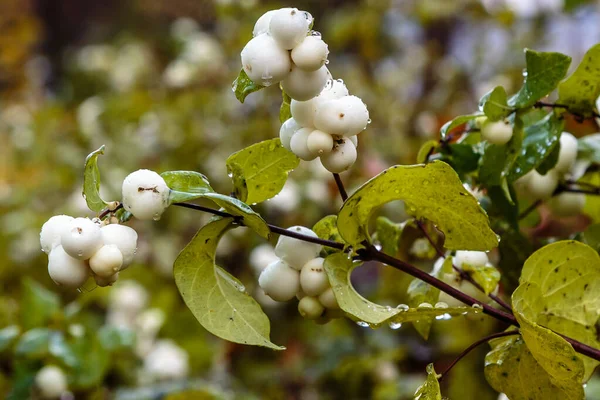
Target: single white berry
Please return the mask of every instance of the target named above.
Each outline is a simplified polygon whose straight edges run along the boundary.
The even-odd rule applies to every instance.
[[[264,33],[269,33],[269,27],[271,20],[272,16],[276,13],[277,10],[270,10],[265,13],[260,17],[258,19],[255,24],[253,31],[253,37],[259,36]]]
[[[277,260],[268,265],[261,273],[258,280],[259,285],[268,296],[277,301],[287,301],[293,298],[300,288],[299,277],[299,272],[291,267],[283,260]]]
[[[316,128],[334,135],[343,136],[353,136],[359,133],[365,129],[369,120],[369,113],[367,107],[361,99],[356,96],[344,96],[343,98],[327,101],[320,105],[315,116],[314,123]]]
[[[485,252],[477,251],[457,251],[455,256],[453,260],[456,267],[461,268],[466,265],[471,266],[475,268],[482,267],[488,263],[489,261],[487,254]]]
[[[326,66],[323,66],[315,71],[305,71],[292,65],[292,69],[287,77],[281,81],[281,87],[291,98],[300,101],[306,101],[318,95],[323,89],[331,76]]]
[[[68,389],[67,378],[64,372],[60,367],[53,365],[46,365],[38,371],[35,377],[35,383],[39,390],[43,398],[51,399],[60,397]]]
[[[481,134],[484,139],[493,144],[500,145],[506,144],[512,137],[513,133],[513,129],[511,125],[507,124],[502,121],[495,122],[491,122],[487,121],[489,122],[484,123],[481,129]]]
[[[293,153],[301,159],[306,161],[310,161],[316,158],[318,155],[312,152],[308,149],[308,137],[313,130],[310,128],[300,128],[292,137],[290,143],[290,148]]]
[[[334,142],[333,137],[328,133],[318,130],[314,130],[308,135],[307,140],[307,147],[309,151],[313,154],[322,155],[331,152],[333,148]]]
[[[43,225],[40,232],[40,243],[43,251],[48,254],[55,247],[61,244],[61,238],[64,231],[68,230],[69,227],[74,218],[66,215],[57,215],[52,217],[47,221]]]
[[[120,271],[125,270],[133,261],[136,253],[138,236],[136,231],[128,226],[116,224],[110,224],[100,228],[104,245],[116,245],[122,254],[123,262]]]
[[[319,257],[320,258],[315,258],[307,262],[302,268],[300,274],[300,283],[302,291],[308,296],[318,296],[330,287],[328,278],[323,266],[324,259]]]
[[[48,272],[52,280],[58,285],[73,288],[81,287],[86,281],[89,275],[89,270],[85,262],[72,257],[64,251],[63,247],[59,245],[52,250],[49,255]]]
[[[358,145],[358,137],[359,136],[356,135],[352,136],[348,137],[348,138],[356,148]]]
[[[319,318],[324,312],[324,308],[317,298],[309,296],[305,296],[299,301],[298,308],[299,313],[302,317],[310,320]]]
[[[307,71],[314,71],[326,64],[327,58],[329,53],[328,46],[322,39],[320,36],[307,36],[302,42],[292,49],[291,54],[292,61],[294,62],[297,67]]]
[[[293,136],[297,131],[301,129],[300,125],[294,118],[290,118],[283,123],[280,129],[280,139],[283,147],[291,151],[291,145],[290,147],[291,140]]]
[[[349,92],[343,80],[339,79],[330,79],[326,84],[322,91],[316,98],[320,101],[325,101],[335,99],[339,99],[349,95]]]
[[[552,212],[552,214],[558,217],[566,217],[576,215],[581,213],[585,204],[585,195],[581,193],[577,193],[563,192],[551,198],[548,202],[548,204]]]
[[[129,174],[125,179],[122,186],[123,207],[137,218],[141,220],[158,220],[168,205],[169,194],[170,190],[162,177],[155,172],[146,169],[142,169]]]
[[[316,111],[315,105],[315,101],[317,97],[304,101],[300,101],[292,99],[290,105],[290,111],[293,118],[303,127],[314,128],[314,118]]]
[[[577,157],[578,143],[576,137],[571,134],[567,132],[563,132],[560,137],[560,145],[559,156],[556,164],[554,168],[561,173],[565,173],[569,171],[574,163]]]
[[[527,187],[527,196],[533,199],[539,199],[544,200],[550,198],[558,185],[558,175],[555,169],[549,171],[544,175],[539,174],[536,170],[531,170],[529,180]]]
[[[172,341],[168,339],[163,339],[157,341],[151,350],[144,359],[144,371],[149,374],[152,378],[159,380],[167,380],[184,379],[189,374],[189,356],[187,352]]]
[[[289,52],[279,47],[273,37],[266,33],[255,37],[248,42],[241,53],[241,60],[244,71],[253,82],[265,86],[269,86],[282,80],[290,73],[291,64]]]
[[[138,283],[134,281],[125,281],[113,289],[110,294],[109,303],[109,308],[113,311],[135,316],[143,309],[146,307],[149,295],[146,289]]]
[[[281,47],[286,50],[290,50],[302,42],[306,37],[308,33],[310,21],[307,16],[307,13],[301,11],[296,8],[283,8],[273,12],[269,25],[269,32]]]
[[[330,309],[338,309],[340,308],[334,293],[333,289],[330,287],[327,289],[318,296],[319,301],[325,308]]]
[[[321,245],[304,241],[283,235],[280,235],[275,250],[276,255],[289,264],[293,268],[300,271],[305,264],[312,259],[316,258],[320,252],[322,247]],[[292,226],[292,227],[286,229],[295,233],[315,238],[319,238],[313,231],[308,228],[301,226]]]
[[[61,240],[61,244],[65,251],[72,257],[82,260],[88,260],[103,244],[100,229],[100,225],[87,218],[80,218],[72,219],[67,229],[62,232]]]
[[[102,277],[95,275],[94,274],[94,279],[97,285],[100,287],[112,286],[118,279],[119,275],[119,272],[107,277]]]
[[[333,150],[329,153],[321,156],[321,161],[324,167],[329,171],[333,173],[340,173],[345,171],[353,165],[357,158],[357,150],[352,141],[347,138],[343,138],[335,142]]]
[[[105,278],[109,277],[119,272],[123,263],[123,255],[117,246],[113,244],[103,245],[98,251],[96,251],[89,260],[89,264],[94,274],[100,277]]]

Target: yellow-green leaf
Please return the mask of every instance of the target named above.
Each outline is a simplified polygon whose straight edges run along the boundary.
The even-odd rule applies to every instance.
[[[414,399],[417,400],[442,400],[440,388],[438,380],[438,376],[435,371],[433,364],[429,364],[426,369],[427,373],[427,377],[425,382],[417,389]]]
[[[559,98],[557,103],[568,105],[570,110],[588,116],[593,114],[595,101],[600,94],[600,44],[596,44],[586,52],[582,61],[572,75],[558,85],[558,90]]]
[[[315,224],[312,229],[319,238],[336,242],[343,243],[343,240],[340,235],[337,226],[337,215],[329,215],[324,217]],[[341,250],[336,249],[328,247],[324,247],[323,250],[329,254],[341,251]]]
[[[250,228],[264,238],[268,238],[270,235],[270,230],[264,219],[249,206],[245,203],[239,200],[229,196],[217,193],[212,193],[208,192],[197,196],[201,198],[209,199],[230,214],[234,216],[242,217],[244,225]]]
[[[232,342],[251,345],[257,345],[279,350],[284,348],[274,344],[269,340],[270,328],[269,320],[255,300],[245,292],[243,285],[235,278],[215,264],[215,253],[219,240],[232,226],[233,218],[220,218],[214,220],[199,230],[197,234],[178,256],[174,265],[174,275],[177,286],[186,304],[203,327],[215,335]]]
[[[404,224],[398,224],[393,222],[387,218],[381,216],[376,219],[376,226],[375,239],[381,244],[381,248],[383,252],[394,257],[398,254],[400,241],[402,235]]]
[[[463,186],[456,172],[447,163],[436,161],[426,165],[394,166],[381,173],[367,182],[348,198],[338,215],[338,228],[341,235],[349,244],[357,248],[362,246],[361,242],[370,240],[368,229],[369,220],[373,211],[385,203],[396,200],[401,200],[405,202],[407,212],[417,218],[425,218],[434,223],[445,235],[445,247],[449,249],[480,250],[490,250],[498,245],[497,235],[491,230],[487,216],[477,201]]]
[[[483,288],[486,295],[488,295],[493,292],[501,278],[501,275],[497,268],[490,264],[487,264],[483,266],[475,266],[464,264],[462,269],[470,275],[476,283],[477,283]]]
[[[86,157],[84,169],[83,192],[83,196],[85,199],[88,207],[91,211],[98,212],[102,210],[108,203],[101,199],[99,191],[100,189],[100,174],[97,163],[98,156],[104,154],[105,145],[102,145],[99,149],[95,150]]]
[[[292,118],[291,111],[290,106],[291,108],[291,98],[282,88],[282,105],[281,103],[279,118],[281,123],[283,123],[290,118]]]

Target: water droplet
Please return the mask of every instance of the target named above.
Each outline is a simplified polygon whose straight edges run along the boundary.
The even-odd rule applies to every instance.
[[[370,117],[367,121],[367,125],[372,123],[372,119],[371,121]]]
[[[399,329],[402,325],[402,323],[396,322],[389,322],[389,327],[394,330],[395,330]]]
[[[435,308],[443,308],[441,309],[447,308],[449,307],[447,303],[443,302],[438,302],[435,304]]]
[[[425,302],[420,304],[419,304],[417,308],[426,308],[430,309],[433,308],[433,305],[429,303]]]
[[[482,308],[484,307],[480,304],[476,303],[472,305],[472,308],[480,310],[484,309]]]
[[[155,221],[156,221],[160,220],[161,216],[159,213],[157,213],[153,215],[152,219]]]
[[[327,58],[324,63],[326,65],[330,64],[329,63],[329,61]]]
[[[319,37],[323,36],[322,35],[321,33],[317,31],[312,30],[309,32],[310,36]]]
[[[450,314],[446,313],[435,317],[436,320],[449,320],[453,317]]]
[[[345,84],[344,83],[343,79],[339,78],[341,79],[337,79],[337,82],[341,84]]]
[[[409,310],[411,308],[408,305],[404,304],[399,304],[396,308],[402,312],[405,312]]]
[[[357,321],[356,324],[361,327],[366,328],[370,327],[370,326],[367,322],[363,321]]]
[[[83,255],[83,250],[82,252],[81,250],[77,252],[78,257],[82,257]]]

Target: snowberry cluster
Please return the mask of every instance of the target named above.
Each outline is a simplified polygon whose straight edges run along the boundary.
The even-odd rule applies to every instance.
[[[243,69],[252,81],[263,86],[268,86],[280,82],[283,89],[291,98],[302,101],[310,99],[320,93],[326,82],[331,76],[326,66],[328,53],[328,47],[319,34],[309,30],[314,18],[308,13],[294,8],[284,8],[268,11],[257,20],[253,32],[253,37],[244,48],[241,53],[241,58]]]
[[[275,249],[275,253],[280,258],[267,266],[261,273],[259,277],[259,285],[269,297],[276,301],[284,302],[290,300],[296,296],[299,300],[298,311],[305,319],[318,319],[324,315],[326,310],[338,310],[339,306],[336,300],[323,266],[324,258],[318,257],[321,250],[321,245],[303,241],[285,236],[280,236]],[[293,232],[317,238],[316,234],[310,229],[300,226],[294,226],[287,229]],[[331,317],[330,312],[325,317]]]
[[[293,99],[290,106],[292,117],[285,121],[280,130],[280,138],[283,146],[290,150],[303,160],[309,161],[319,157],[324,167],[331,172],[338,173],[345,171],[353,165],[357,157],[357,134],[363,131],[369,122],[369,113],[367,107],[359,97],[350,95],[342,80],[329,80],[321,92],[315,97],[306,101],[300,101]]]
[[[118,279],[119,272],[127,268],[133,261],[137,246],[137,234],[135,230],[127,226],[116,224],[110,224],[106,225],[97,219],[91,220],[87,218],[75,218],[65,215],[58,215],[50,218],[42,227],[40,234],[40,241],[42,249],[49,256],[48,270],[50,277],[59,285],[76,288],[82,286],[91,274],[99,286],[110,286]]]
[[[453,269],[443,270],[445,258],[439,258],[435,263],[431,274],[464,293],[484,303],[490,299],[483,292],[478,289],[471,283],[462,279],[459,273]],[[467,267],[478,268],[491,264],[486,253],[478,251],[457,251],[452,260],[454,266],[463,270]],[[451,307],[465,306],[462,302],[441,291],[439,301],[447,304]],[[497,286],[493,293],[497,293],[498,289]]]
[[[560,149],[558,159],[553,169],[542,175],[534,169],[516,181],[516,188],[519,193],[525,197],[533,201],[540,200],[548,200],[548,204],[553,214],[560,217],[575,215],[582,211],[585,201],[584,194],[567,192],[552,196],[558,186],[559,182],[572,168],[576,160],[578,143],[576,138],[571,134],[567,132],[562,132],[560,139]]]

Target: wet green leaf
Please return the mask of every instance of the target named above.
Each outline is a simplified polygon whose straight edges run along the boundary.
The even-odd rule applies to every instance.
[[[485,115],[482,113],[476,113],[474,114],[459,116],[448,122],[444,124],[440,130],[441,139],[445,139],[451,131],[460,126],[466,123],[471,122],[480,117]]]
[[[571,111],[587,116],[591,116],[594,110],[596,100],[600,95],[600,44],[596,44],[586,52],[582,61],[572,75],[558,85],[558,91],[559,97],[557,103],[567,105]]]
[[[193,171],[166,171],[161,174],[167,185],[171,189],[169,195],[169,204],[178,203],[192,200],[198,198],[198,196],[209,192],[214,192],[207,178],[203,174]]]
[[[501,278],[501,274],[493,265],[489,264],[482,266],[475,266],[464,264],[462,269],[470,275],[476,283],[477,283],[483,288],[486,295],[492,293],[497,286]]]
[[[442,400],[440,388],[438,380],[438,376],[434,368],[433,364],[429,364],[426,369],[427,371],[427,376],[426,380],[416,391],[414,399],[417,400]]]
[[[380,242],[382,251],[387,254],[395,257],[398,253],[400,240],[403,230],[403,224],[394,223],[394,222],[385,217],[380,216],[376,220],[376,225],[375,238]]]
[[[100,212],[108,203],[101,199],[99,191],[100,189],[100,174],[97,163],[99,155],[104,154],[105,145],[89,154],[85,160],[84,169],[83,194],[89,209],[95,212]]]
[[[330,215],[325,217],[320,220],[313,226],[312,230],[316,233],[319,238],[336,242],[343,243],[343,240],[339,233],[337,226],[337,215]],[[341,250],[336,249],[325,246],[324,245],[323,250],[329,254],[341,251]]]
[[[507,117],[511,111],[511,109],[507,103],[507,95],[505,89],[501,86],[497,86],[482,97],[479,104],[479,108],[490,121],[498,121]]]
[[[246,97],[250,94],[265,88],[265,86],[260,85],[256,84],[250,79],[246,73],[243,68],[242,68],[238,76],[232,84],[232,89],[237,99],[242,103],[244,102]]]
[[[270,230],[263,218],[249,206],[243,202],[235,198],[217,193],[206,193],[200,196],[202,198],[209,199],[230,214],[234,216],[242,217],[244,225],[250,228],[264,238],[268,238],[270,234]]]

